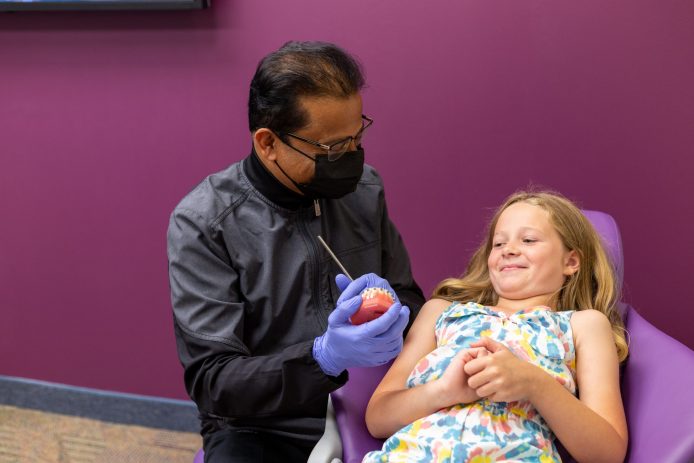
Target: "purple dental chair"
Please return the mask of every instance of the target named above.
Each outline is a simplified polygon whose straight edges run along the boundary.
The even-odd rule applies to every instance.
[[[682,344],[660,331],[639,315],[630,305],[622,303],[620,307],[630,337],[630,353],[623,370],[621,388],[629,429],[629,446],[626,461],[630,463],[694,463],[694,352]],[[342,462],[349,463],[361,462],[362,458],[368,451],[380,449],[383,441],[373,438],[367,431],[364,420],[365,409],[372,392],[388,369],[388,365],[382,367],[349,369],[349,382],[331,395],[342,447]],[[583,211],[602,237],[616,269],[618,280],[622,283],[623,271],[623,260],[621,240],[617,225],[611,216],[601,212]],[[328,458],[326,462],[335,461]]]

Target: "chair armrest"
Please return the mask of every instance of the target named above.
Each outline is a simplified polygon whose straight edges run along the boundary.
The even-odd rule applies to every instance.
[[[694,460],[694,397],[694,351],[654,327],[631,308],[629,312],[627,328],[630,340],[630,353],[624,369],[622,384],[623,399],[629,427],[629,452],[627,458],[628,463],[666,462],[673,463],[688,463]]]
[[[337,422],[342,439],[343,451],[343,459],[345,463],[359,463],[368,451],[381,449],[383,441],[370,436],[365,424],[365,409],[372,394],[378,384],[390,367],[390,363],[382,366],[369,368],[357,368],[349,369],[349,380],[344,386],[331,394],[336,415]]]

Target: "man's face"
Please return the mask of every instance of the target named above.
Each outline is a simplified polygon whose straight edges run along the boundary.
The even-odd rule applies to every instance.
[[[299,103],[307,113],[309,122],[306,126],[292,133],[301,137],[328,145],[344,139],[357,133],[362,126],[362,98],[358,93],[345,98],[325,97],[303,97],[299,99]],[[287,173],[298,183],[307,183],[313,178],[315,171],[315,163],[278,139],[277,154],[277,161]],[[310,144],[294,138],[288,138],[287,143],[307,154],[312,156],[323,153],[320,149]],[[295,187],[283,176],[277,177],[288,187],[296,191]],[[353,145],[350,150],[357,149]]]

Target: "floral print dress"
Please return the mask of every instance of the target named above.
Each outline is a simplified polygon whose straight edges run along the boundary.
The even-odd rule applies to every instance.
[[[512,462],[561,462],[560,457],[554,443],[554,436],[540,415],[528,401],[496,402],[483,399],[470,404],[461,404],[440,410],[401,429],[385,441],[382,450],[370,452],[364,457],[364,463],[388,462],[484,463],[501,461]],[[509,315],[473,302],[452,304],[439,317],[435,326],[437,348],[419,361],[407,380],[407,387],[414,387],[439,378],[457,353],[482,337],[489,337],[505,345],[519,358],[539,366],[575,395],[575,351],[570,321],[573,311],[556,312],[545,306],[529,308]]]

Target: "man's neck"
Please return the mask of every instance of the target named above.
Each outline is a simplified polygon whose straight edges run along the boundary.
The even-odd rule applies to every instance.
[[[284,208],[293,210],[308,206],[312,204],[312,200],[294,191],[281,182],[271,168],[265,164],[253,148],[251,152],[243,162],[244,171],[252,184],[261,194],[274,203]]]

